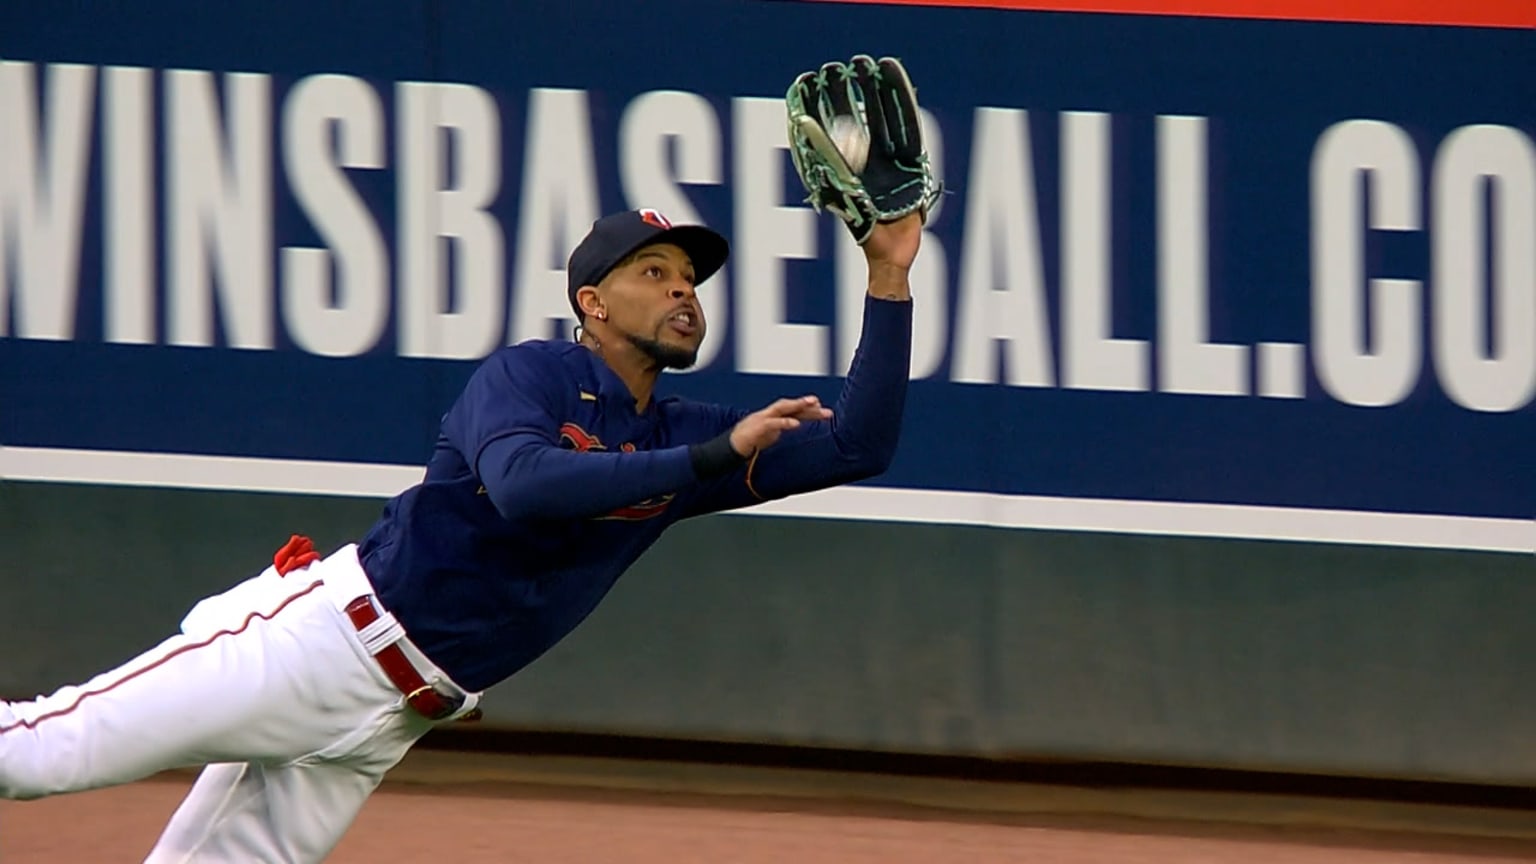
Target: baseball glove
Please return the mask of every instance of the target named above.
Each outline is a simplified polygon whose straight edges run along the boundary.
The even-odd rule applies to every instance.
[[[942,190],[932,172],[924,145],[915,89],[900,61],[886,56],[877,61],[867,55],[856,55],[849,63],[831,62],[797,77],[786,94],[789,142],[795,168],[810,197],[806,200],[818,210],[830,210],[846,224],[857,243],[864,244],[877,222],[892,221],[917,210],[925,215]]]

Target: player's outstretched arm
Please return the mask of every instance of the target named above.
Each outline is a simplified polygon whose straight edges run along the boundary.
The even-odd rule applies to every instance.
[[[835,407],[829,411],[815,396],[781,400],[759,411],[737,417],[729,436],[733,456],[748,460],[745,467],[704,487],[687,505],[689,516],[747,506],[762,501],[878,476],[888,468],[897,450],[910,364],[912,308],[908,274],[920,244],[922,221],[917,214],[875,227],[864,246],[868,269],[868,288],[861,341]]]
[[[876,226],[863,247],[868,265],[868,297],[884,301],[903,303],[911,301],[909,272],[920,245],[922,226],[922,217],[914,213],[895,222]],[[782,435],[799,428],[802,421],[831,420],[833,412],[823,406],[815,394],[801,397],[781,399],[761,410],[748,415],[737,423],[730,435],[731,448],[742,457],[749,457],[777,442]],[[909,342],[911,328],[907,328],[904,340]]]
[[[895,455],[902,421],[910,365],[912,312],[909,272],[920,245],[923,219],[915,212],[892,222],[875,225],[863,246],[868,268],[868,288],[860,341],[843,388],[827,422],[812,424],[777,447],[764,452],[751,467],[752,492],[760,498],[780,497],[876,476],[886,471]]]
[[[911,299],[909,273],[920,246],[924,219],[917,213],[912,213],[894,222],[877,224],[863,246],[869,273],[869,295],[877,299],[907,301]]]
[[[745,487],[757,499],[777,497],[867,478],[885,472],[894,457],[905,400],[911,345],[912,312],[909,273],[920,247],[924,219],[942,191],[928,158],[914,85],[899,59],[859,54],[847,62],[834,61],[796,77],[785,96],[790,148],[796,171],[816,209],[838,216],[864,251],[868,270],[868,291],[859,346],[831,419],[794,428],[775,447],[755,452],[745,474]],[[700,512],[740,505],[740,488],[717,486],[698,503]],[[733,430],[733,446],[746,430]]]
[[[894,456],[909,364],[911,327],[909,272],[920,246],[923,218],[915,212],[893,222],[876,224],[863,245],[868,271],[868,298],[863,336],[839,404],[840,418],[829,427],[834,452],[820,455],[809,450],[796,456],[813,474],[798,485],[815,488],[881,474]],[[780,435],[800,428],[802,421],[832,420],[834,412],[823,407],[815,395],[780,401],[740,420],[730,436],[733,449],[749,458],[777,441]],[[829,462],[832,466],[818,475],[817,462]]]

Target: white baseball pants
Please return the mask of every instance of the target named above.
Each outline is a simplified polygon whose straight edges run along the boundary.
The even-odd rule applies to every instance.
[[[354,598],[372,592],[351,545],[325,559],[282,577],[272,568],[196,605],[182,622],[182,632],[118,668],[30,702],[0,703],[0,797],[29,798],[131,782],[170,768],[207,765],[147,858],[147,864],[178,862],[320,862],[336,844],[385,773],[433,723],[410,709],[369,653],[383,646],[366,643],[342,610]],[[458,718],[474,708],[479,695],[467,694]]]

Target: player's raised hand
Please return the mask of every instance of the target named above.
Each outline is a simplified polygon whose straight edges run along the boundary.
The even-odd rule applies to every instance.
[[[904,270],[910,269],[917,254],[922,239],[923,217],[917,213],[912,213],[896,220],[875,224],[863,247],[868,263],[872,268],[887,265]]]
[[[832,415],[831,410],[823,406],[814,394],[797,398],[783,398],[758,411],[748,415],[738,422],[730,434],[730,444],[739,455],[748,456],[777,442],[782,434],[796,428],[804,421],[829,419]]]

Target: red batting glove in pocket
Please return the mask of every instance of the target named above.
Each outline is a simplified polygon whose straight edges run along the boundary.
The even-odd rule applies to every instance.
[[[290,537],[289,541],[274,554],[274,566],[280,576],[285,576],[289,573],[305,567],[319,560],[320,556],[315,550],[312,540],[306,536],[294,534]]]

